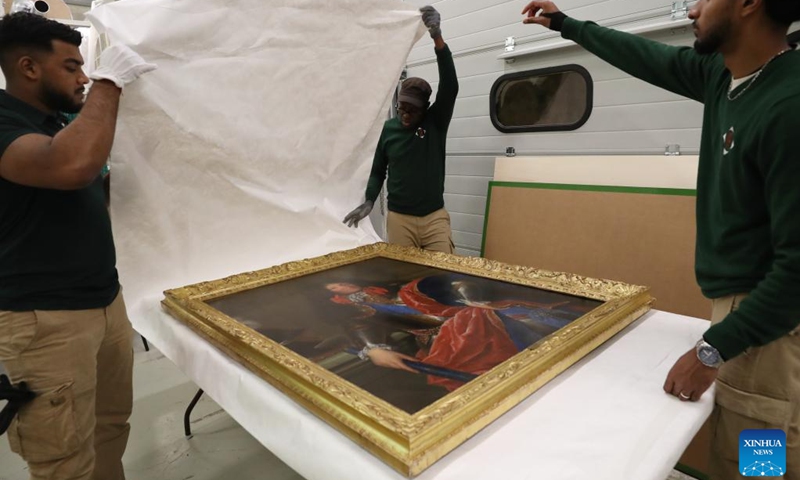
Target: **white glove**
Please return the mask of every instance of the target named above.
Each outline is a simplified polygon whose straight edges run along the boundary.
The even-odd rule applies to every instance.
[[[140,56],[130,48],[124,45],[113,45],[104,50],[100,56],[99,61],[99,65],[90,75],[91,80],[108,80],[112,82],[120,89],[136,80],[143,74],[156,69],[156,65],[148,63]]]

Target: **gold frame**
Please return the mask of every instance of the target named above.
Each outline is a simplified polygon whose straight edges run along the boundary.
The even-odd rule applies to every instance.
[[[367,246],[166,291],[162,304],[167,311],[252,371],[400,472],[408,476],[417,475],[649,310],[653,300],[646,287],[506,264],[477,257],[465,257],[380,243]],[[412,415],[376,397],[209,306],[205,301],[378,257],[391,259],[603,301],[602,305],[460,388]]]

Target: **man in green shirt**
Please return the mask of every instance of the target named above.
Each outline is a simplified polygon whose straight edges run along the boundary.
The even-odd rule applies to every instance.
[[[449,253],[453,252],[449,215],[444,208],[445,157],[447,132],[451,120],[458,91],[458,81],[452,55],[441,34],[439,13],[431,6],[421,8],[422,19],[434,41],[439,73],[439,85],[435,103],[430,105],[431,86],[422,78],[410,78],[404,81],[398,96],[398,117],[385,122],[375,154],[366,192],[366,201],[346,216],[344,222],[351,226],[355,226],[370,213],[379,194],[388,171],[388,201],[387,236],[390,243]]]
[[[800,155],[792,142],[800,130],[800,54],[787,44],[786,36],[791,23],[800,20],[800,3],[796,0],[699,0],[690,12],[697,38],[694,48],[669,46],[567,17],[551,2],[534,1],[524,8],[525,23],[536,23],[557,31],[613,65],[645,81],[705,104],[697,190],[696,277],[705,295],[713,300],[712,324],[694,348],[679,359],[666,378],[665,391],[685,401],[697,401],[716,379],[715,409],[712,419],[711,475],[716,480],[740,478],[738,460],[740,431],[747,429],[780,428],[787,433],[787,479],[800,479],[800,256]]]
[[[112,46],[102,53],[99,67],[90,75],[94,82],[84,103],[85,87],[90,79],[82,72],[81,34],[67,26],[30,13],[17,13],[0,18],[0,64],[8,89],[0,92],[0,359],[15,384],[25,383],[37,396],[21,408],[8,430],[11,449],[27,461],[32,479],[124,480],[121,458],[127,442],[132,401],[132,332],[118,282],[110,221],[104,198],[101,171],[111,151],[122,87],[154,68],[126,46]],[[63,113],[82,113],[68,125]]]

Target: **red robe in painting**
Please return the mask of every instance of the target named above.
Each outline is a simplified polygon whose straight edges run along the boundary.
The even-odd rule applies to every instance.
[[[419,279],[404,285],[398,294],[405,304],[425,314],[448,318],[442,325],[439,333],[428,352],[420,352],[418,356],[422,362],[451,369],[479,375],[487,371],[516,354],[518,350],[509,336],[501,320],[495,313],[491,305],[485,307],[444,305],[420,292],[417,286]],[[429,375],[428,384],[442,386],[452,391],[461,386],[463,382]]]

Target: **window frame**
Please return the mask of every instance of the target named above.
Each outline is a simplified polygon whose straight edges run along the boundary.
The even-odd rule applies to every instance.
[[[551,67],[529,70],[502,75],[494,82],[490,91],[490,118],[494,128],[503,133],[553,132],[554,131],[570,131],[577,130],[587,122],[593,110],[594,89],[593,80],[588,70],[579,64],[568,64]],[[586,107],[583,114],[577,122],[565,125],[542,125],[520,126],[506,126],[500,123],[497,117],[497,105],[496,98],[498,87],[507,81],[515,79],[551,75],[558,73],[576,73],[582,76],[586,82]]]

